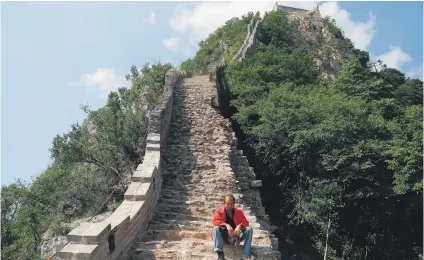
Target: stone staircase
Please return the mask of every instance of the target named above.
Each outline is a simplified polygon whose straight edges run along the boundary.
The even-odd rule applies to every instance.
[[[243,210],[253,229],[252,255],[257,259],[280,259],[280,253],[274,249],[278,244],[277,240],[269,231],[268,219],[261,204],[259,192],[254,186],[261,182],[254,181],[254,174],[244,155],[235,148],[236,140],[228,119],[223,118],[211,105],[211,99],[216,91],[214,83],[209,83],[209,76],[198,76],[181,80],[174,89],[174,99],[170,129],[163,157],[164,167],[162,187],[160,198],[154,210],[153,216],[146,229],[138,237],[137,241],[131,249],[130,258],[134,260],[167,259],[182,259],[186,260],[195,259],[218,259],[213,250],[211,234],[213,213],[223,202],[223,196],[227,193],[233,193],[236,198],[236,205]],[[224,249],[227,259],[240,259],[241,251],[241,245],[236,247],[227,245]]]

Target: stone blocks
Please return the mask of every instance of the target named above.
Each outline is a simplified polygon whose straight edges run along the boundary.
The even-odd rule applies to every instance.
[[[105,238],[110,231],[111,227],[110,223],[105,222],[93,223],[86,222],[81,224],[81,225],[70,232],[67,236],[69,241],[74,243],[87,244],[95,244],[100,242],[104,238]]]
[[[250,185],[252,188],[258,188],[262,187],[262,181],[260,180],[253,180]]]
[[[84,223],[71,231],[68,235],[68,244],[59,251],[58,256],[63,260],[68,259],[77,260],[81,259],[90,260],[102,260],[106,259],[110,260],[121,259],[128,249],[130,249],[138,235],[146,226],[152,215],[153,210],[160,195],[162,169],[161,165],[162,160],[160,151],[165,142],[168,131],[172,111],[173,91],[174,86],[182,76],[181,72],[175,69],[171,69],[166,73],[164,90],[162,102],[159,106],[152,110],[149,117],[149,123],[146,144],[146,150],[143,163],[138,166],[131,180],[132,180],[124,196],[125,200],[121,204],[108,219],[98,223]]]

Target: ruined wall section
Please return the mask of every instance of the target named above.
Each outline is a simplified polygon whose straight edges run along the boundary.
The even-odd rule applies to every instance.
[[[240,61],[244,59],[246,55],[252,53],[253,50],[257,47],[259,43],[258,38],[259,28],[262,22],[262,19],[257,20],[254,24],[254,19],[252,19],[252,20],[247,27],[248,32],[247,33],[245,40],[243,44],[240,48],[238,52],[234,56],[231,61]],[[254,27],[253,31],[250,31],[250,26],[254,25]]]
[[[125,199],[109,218],[103,221],[96,223],[87,222],[72,230],[67,236],[69,241],[67,245],[61,249],[58,255],[58,259],[84,259],[103,260],[126,259],[126,253],[135,242],[140,231],[146,228],[148,222],[151,218],[152,213],[161,193],[162,175],[163,171],[162,152],[166,143],[172,110],[173,100],[173,89],[178,81],[184,76],[181,72],[175,69],[170,69],[165,76],[165,83],[162,102],[159,106],[152,110],[149,119],[149,123],[146,144],[146,150],[143,163],[138,166],[132,177],[132,181],[125,194]]]

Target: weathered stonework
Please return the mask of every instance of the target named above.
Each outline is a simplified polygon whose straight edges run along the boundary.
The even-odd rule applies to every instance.
[[[277,251],[278,241],[270,231],[268,218],[262,205],[259,190],[261,182],[255,179],[255,175],[246,158],[237,148],[237,139],[231,127],[229,120],[220,115],[211,105],[210,101],[216,90],[215,84],[209,82],[209,75],[183,79],[180,84],[174,89],[174,104],[169,134],[164,155],[164,171],[161,197],[154,211],[152,219],[131,250],[132,260],[175,259],[193,260],[197,259],[216,260],[216,255],[213,251],[211,233],[213,226],[211,221],[214,211],[223,204],[223,196],[227,193],[235,194],[237,206],[243,210],[247,217],[253,230],[253,243],[252,253],[256,259],[268,260],[279,259],[281,254]],[[241,254],[241,246],[235,247],[227,247],[223,249],[228,259],[239,259]]]
[[[69,243],[57,255],[62,259],[141,259],[216,259],[210,235],[212,227],[211,218],[214,210],[222,204],[222,194],[231,193],[236,197],[237,204],[245,213],[254,231],[252,254],[258,259],[268,260],[281,258],[278,248],[278,239],[272,234],[269,220],[261,203],[259,189],[262,185],[261,180],[255,180],[255,174],[243,152],[237,149],[237,141],[229,120],[223,117],[222,109],[229,106],[229,90],[225,80],[224,70],[226,65],[223,59],[219,65],[213,67],[209,75],[185,79],[176,87],[177,81],[186,76],[184,72],[173,70],[167,72],[162,104],[151,112],[146,143],[146,151],[143,162],[138,166],[131,179],[132,181],[125,194],[125,200],[108,219],[98,223],[85,223],[68,234]],[[246,40],[232,60],[241,61],[257,47],[259,29],[262,21],[260,18],[255,24],[254,30],[250,33],[249,25]],[[234,248],[225,248],[226,255],[231,258],[240,257],[241,246]],[[216,107],[222,112],[220,116],[216,111]]]
[[[261,202],[259,190],[262,181],[255,180],[255,175],[246,158],[241,151],[237,150],[237,140],[228,119],[223,118],[211,105],[210,100],[216,90],[215,84],[211,84],[207,75],[183,80],[176,84],[183,75],[179,71],[171,70],[167,75],[162,104],[151,112],[146,143],[146,151],[143,163],[138,166],[132,177],[132,181],[125,194],[125,199],[108,219],[95,223],[83,223],[68,234],[68,243],[59,253],[60,259],[91,259],[95,260],[112,259],[141,259],[145,260],[162,259],[216,259],[210,235],[212,227],[211,218],[214,210],[222,204],[222,196],[230,191],[237,198],[237,204],[245,213],[254,232],[252,253],[258,260],[279,259],[278,240],[271,232],[267,216]],[[232,259],[241,256],[241,245],[235,248],[225,247],[226,255]]]
[[[288,13],[301,13],[305,14],[309,11],[307,10],[291,7],[286,6],[278,5],[277,1],[274,5],[273,10],[274,11],[278,10],[279,9],[286,11]]]
[[[253,18],[247,27],[247,34],[243,44],[236,54],[234,56],[231,61],[240,61],[245,58],[246,54],[250,54],[258,44],[258,35],[260,26],[262,22],[262,19],[260,19],[254,24],[254,28],[252,32],[250,30],[250,26],[252,26],[254,21],[254,19]]]
[[[70,259],[74,260],[83,259],[103,260],[124,259],[130,247],[134,244],[137,234],[146,227],[160,194],[162,181],[162,153],[167,137],[172,110],[173,98],[173,89],[175,85],[182,77],[182,73],[174,69],[170,69],[165,76],[165,83],[162,103],[150,113],[145,157],[142,164],[140,164],[132,177],[132,181],[125,194],[125,199],[109,218],[103,221],[97,223],[87,222],[72,230],[67,236],[68,240],[68,244],[60,250],[57,256],[60,259]]]

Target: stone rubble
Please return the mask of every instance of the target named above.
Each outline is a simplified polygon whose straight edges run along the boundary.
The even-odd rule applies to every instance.
[[[233,193],[236,198],[236,205],[242,209],[250,222],[253,229],[253,244],[252,254],[255,259],[280,259],[280,254],[276,249],[279,241],[271,234],[267,216],[262,206],[259,191],[256,187],[261,187],[261,181],[255,181],[254,174],[246,158],[234,145],[237,141],[233,134],[229,120],[221,116],[211,105],[210,101],[216,92],[215,85],[209,82],[208,76],[199,76],[182,80],[174,89],[174,101],[169,134],[165,148],[161,151],[164,155],[164,168],[162,188],[160,198],[154,211],[153,216],[145,231],[139,234],[138,240],[130,251],[130,259],[136,260],[165,259],[182,259],[186,260],[197,259],[211,260],[218,258],[213,251],[211,234],[212,226],[212,216],[217,207],[222,206],[223,196],[227,193]],[[227,259],[240,259],[241,246],[235,247],[227,245],[224,249]]]

